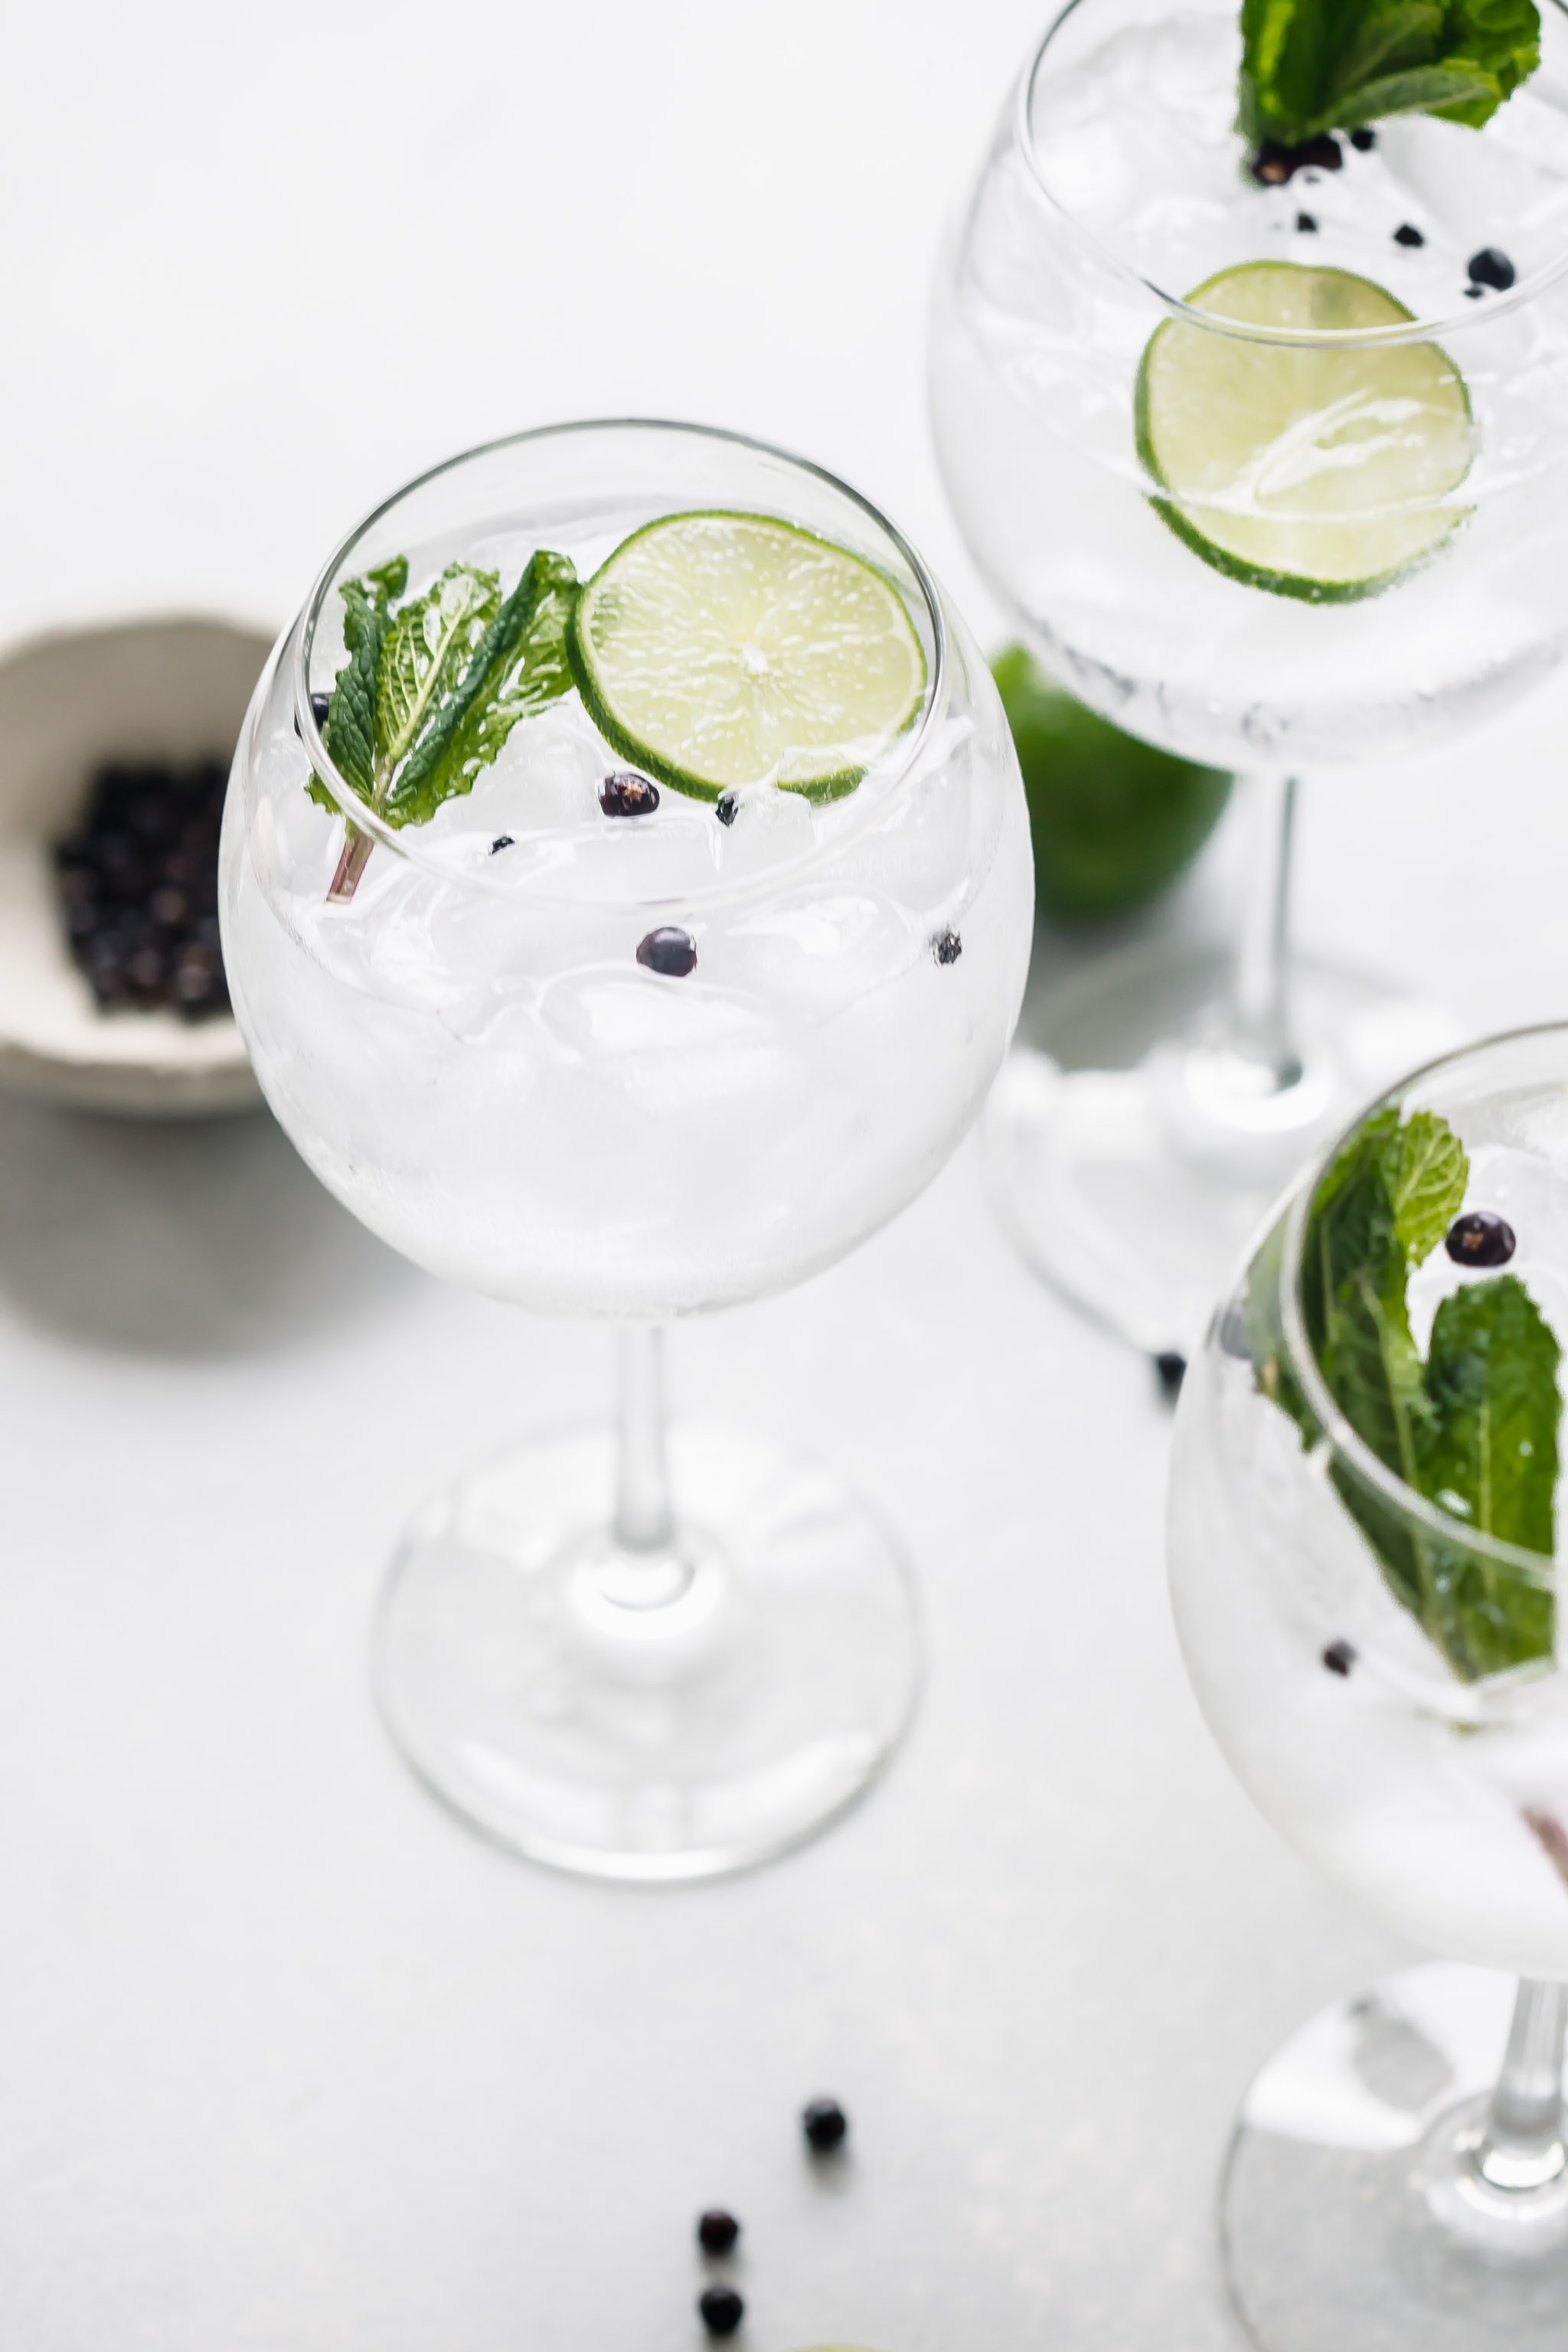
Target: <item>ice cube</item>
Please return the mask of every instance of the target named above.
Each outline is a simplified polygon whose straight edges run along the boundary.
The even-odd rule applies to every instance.
[[[759,1033],[763,1024],[756,1010],[731,992],[702,985],[692,977],[676,980],[642,971],[628,953],[625,971],[602,965],[565,972],[544,991],[542,1014],[554,1038],[584,1054],[631,1059],[664,1053],[700,1053]]]
[[[884,815],[847,854],[841,871],[889,896],[935,928],[942,915],[962,900],[971,868],[972,779],[963,742],[956,740],[900,792]]]
[[[784,866],[810,855],[818,838],[813,805],[800,794],[764,787],[738,793],[732,821],[726,825],[714,817],[719,872],[726,883]]]
[[[814,1017],[879,986],[906,966],[923,943],[921,927],[895,900],[867,889],[797,887],[741,911],[716,930],[704,950],[711,979]]]

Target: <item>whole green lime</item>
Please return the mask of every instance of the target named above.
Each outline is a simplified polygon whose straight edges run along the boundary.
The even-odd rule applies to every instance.
[[[1031,819],[1037,909],[1047,916],[1078,919],[1110,917],[1144,905],[1174,882],[1210,836],[1227,801],[1232,779],[1222,772],[1178,758],[1126,733],[1082,704],[1049,677],[1023,646],[1013,644],[992,665],[1017,750]]]

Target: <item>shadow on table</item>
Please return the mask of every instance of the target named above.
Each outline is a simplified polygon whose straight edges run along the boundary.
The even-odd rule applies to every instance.
[[[416,1276],[402,1260],[370,1235],[320,1185],[265,1113],[184,1124],[92,1118],[16,1098],[0,1098],[0,1294],[28,1318],[66,1334],[111,1347],[171,1355],[235,1354],[268,1348],[373,1309]]]
[[[1196,983],[1205,991],[1224,986],[1230,950],[1216,915],[1215,888],[1207,870],[1186,878],[1172,894],[1150,907],[1117,918],[1078,925],[1041,920],[1036,925],[1028,981],[1016,1034],[1020,1043],[1051,1054],[1068,1068],[1124,1067],[1125,1027],[1175,1030],[1191,1007],[1171,998],[1171,951],[1186,950],[1193,959]],[[1102,1008],[1106,1034],[1100,1035],[1091,1012],[1098,985],[1106,975],[1121,971],[1123,982]],[[1060,1015],[1071,1005],[1070,1045],[1059,1031]]]

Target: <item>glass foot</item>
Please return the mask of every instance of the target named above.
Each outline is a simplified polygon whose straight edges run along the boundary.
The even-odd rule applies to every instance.
[[[1515,1990],[1512,1979],[1456,1965],[1435,1964],[1405,1971],[1316,2017],[1267,2063],[1249,2089],[1226,2164],[1220,2228],[1231,2295],[1254,2342],[1266,2352],[1552,2352],[1568,2345],[1568,2199],[1558,2173],[1508,2189],[1486,2182],[1472,2160],[1508,2040]]]
[[[920,1642],[911,1587],[897,1547],[877,1519],[831,1475],[752,1436],[675,1426],[668,1440],[679,1530],[658,1554],[623,1550],[610,1537],[616,1465],[607,1433],[541,1439],[476,1470],[431,1500],[407,1528],[385,1590],[376,1636],[377,1694],[395,1738],[417,1773],[465,1820],[528,1856],[573,1871],[623,1880],[667,1882],[710,1876],[758,1862],[806,1838],[850,1804],[883,1767],[909,1722],[920,1680]]]
[[[1459,1042],[1458,1025],[1438,1008],[1379,979],[1307,961],[1291,967],[1291,1027],[1300,1074],[1282,1087],[1221,1044],[1232,963],[1223,950],[1175,941],[1122,952],[1026,1005],[1020,1037],[993,1090],[984,1127],[990,1181],[1003,1220],[1024,1258],[1076,1306],[1147,1352],[1192,1352],[1246,1244],[1290,1177],[1369,1100],[1397,1078]]]

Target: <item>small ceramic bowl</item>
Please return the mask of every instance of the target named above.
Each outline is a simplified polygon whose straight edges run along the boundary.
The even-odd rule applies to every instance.
[[[255,629],[208,617],[141,618],[52,633],[0,654],[0,1085],[82,1108],[139,1116],[187,1117],[249,1108],[260,1101],[237,1024],[227,1013],[189,1022],[172,1010],[100,1009],[68,950],[50,853],[79,815],[99,767],[113,760],[228,760],[271,641]]]

